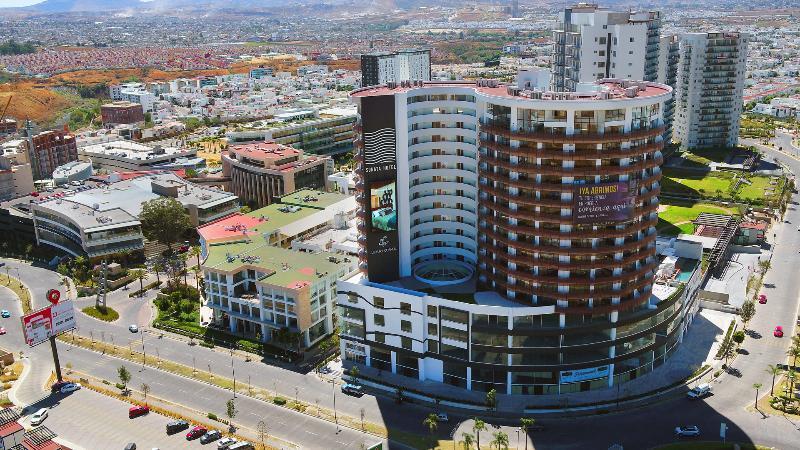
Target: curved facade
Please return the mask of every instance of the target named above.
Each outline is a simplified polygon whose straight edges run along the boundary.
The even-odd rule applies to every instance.
[[[654,83],[602,80],[591,92],[569,93],[527,92],[489,82],[438,85],[433,83],[366,89],[352,94],[361,107],[362,123],[358,124],[362,215],[362,275],[339,285],[343,326],[343,353],[347,359],[421,379],[441,381],[470,389],[527,394],[570,392],[606,387],[635,377],[660,364],[681,338],[686,308],[682,286],[654,291],[654,275],[658,265],[655,242],[664,132],[663,104],[671,97],[671,87]],[[433,260],[454,260],[475,266],[475,279],[452,290],[407,281],[413,270]],[[390,179],[396,183],[397,251],[392,254],[393,230],[370,228],[370,214],[375,214],[374,185],[386,186]],[[372,97],[392,96],[396,136],[394,145],[370,140],[381,126],[368,121],[389,105]],[[396,177],[390,163],[377,170],[375,155],[396,155]],[[363,309],[363,323],[347,328],[353,310]],[[396,272],[386,272],[394,257],[398,260]],[[441,277],[455,276],[441,266]],[[363,359],[358,355],[356,341],[363,349]]]

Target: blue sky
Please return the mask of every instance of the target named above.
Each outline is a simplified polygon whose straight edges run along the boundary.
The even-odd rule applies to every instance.
[[[28,6],[34,4],[39,3],[44,0],[0,0],[0,7],[9,7]]]

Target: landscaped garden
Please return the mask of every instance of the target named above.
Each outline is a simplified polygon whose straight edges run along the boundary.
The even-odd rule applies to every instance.
[[[119,317],[119,313],[109,306],[92,306],[83,308],[82,311],[86,314],[97,319],[109,322],[117,320]]]
[[[657,227],[658,235],[673,236],[680,234],[691,234],[694,230],[692,222],[700,213],[704,213],[739,215],[739,210],[734,206],[724,206],[715,204],[698,202],[696,203],[675,201],[671,200],[662,202],[659,212],[659,221]]]

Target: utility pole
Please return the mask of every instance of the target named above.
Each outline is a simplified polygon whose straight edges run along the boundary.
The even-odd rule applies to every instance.
[[[59,358],[57,350],[56,341],[56,337],[52,335],[49,339],[53,356],[56,374],[57,380],[59,382],[63,382],[63,379],[60,366]]]

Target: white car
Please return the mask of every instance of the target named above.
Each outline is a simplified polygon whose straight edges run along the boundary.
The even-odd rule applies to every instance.
[[[60,390],[61,393],[64,394],[75,391],[81,389],[81,384],[77,383],[68,383],[63,386]]]
[[[217,446],[219,450],[224,450],[231,446],[233,444],[237,442],[236,440],[229,437],[226,437],[218,441]]]
[[[449,418],[447,414],[443,412],[438,412],[437,414],[436,412],[437,421],[441,423],[445,423],[449,422]]]
[[[695,426],[686,426],[682,427],[676,427],[675,432],[677,436],[688,437],[692,437],[699,436],[700,432],[699,427]]]
[[[133,324],[130,324],[128,328],[130,332],[135,333],[137,333],[139,330],[137,325]]]
[[[35,412],[31,417],[31,422],[30,420],[31,425],[37,426],[41,424],[48,416],[48,411],[46,408],[42,408]]]

